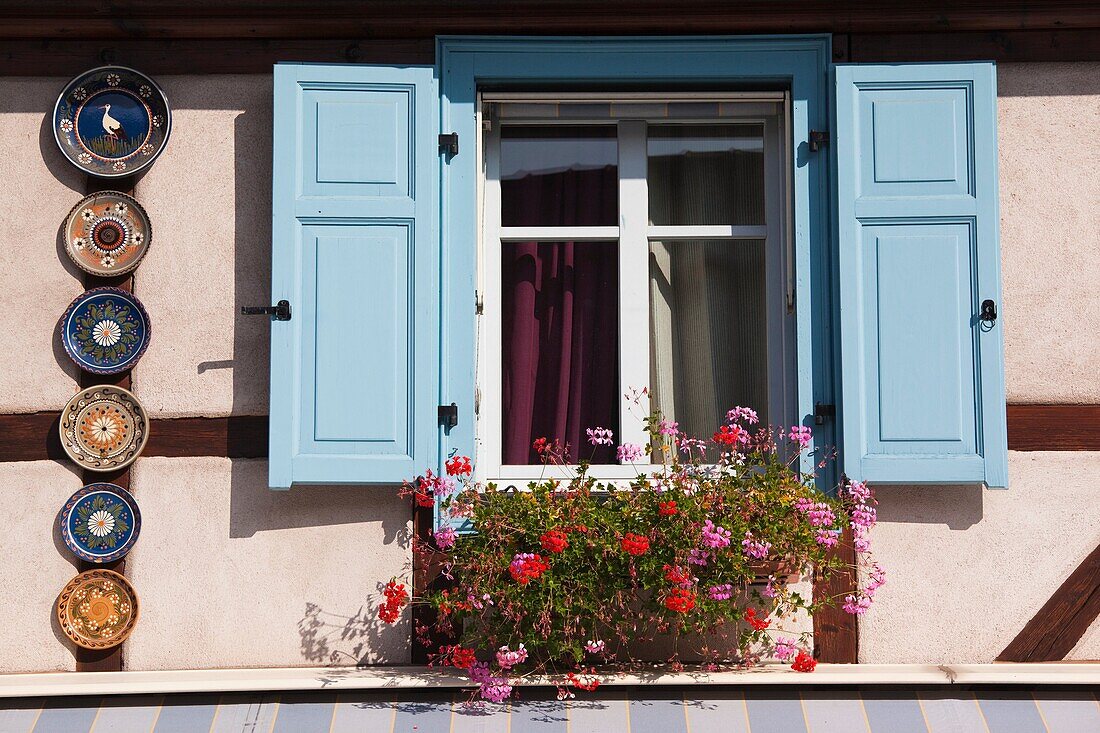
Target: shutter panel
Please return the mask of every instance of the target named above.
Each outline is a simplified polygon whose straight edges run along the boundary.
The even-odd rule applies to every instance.
[[[994,66],[987,63],[953,64],[849,65],[836,67],[836,138],[841,331],[843,466],[848,477],[876,482],[907,483],[984,483],[991,487],[1006,487],[1007,469],[1002,320],[986,325],[979,318],[982,301],[989,299],[1001,310]]]
[[[292,304],[291,321],[272,321],[271,366],[270,486],[281,489],[302,483],[398,483],[438,462],[439,322],[440,312],[438,211],[439,159],[437,154],[438,100],[433,68],[350,65],[279,64],[274,69],[273,302],[285,298]]]

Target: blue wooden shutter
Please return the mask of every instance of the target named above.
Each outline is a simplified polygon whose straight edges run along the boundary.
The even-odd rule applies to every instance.
[[[955,64],[849,65],[836,67],[836,133],[842,386],[843,468],[849,477],[877,482],[908,483],[984,483],[991,487],[1006,487],[1007,470],[1002,320],[986,325],[979,318],[982,301],[991,300],[1001,309],[994,65],[990,63]]]
[[[396,483],[438,463],[439,323],[440,315],[438,210],[439,206],[438,103],[436,82],[432,67],[384,67],[357,65],[279,64],[274,73],[273,301],[290,300],[292,320],[272,322],[271,367],[270,483],[275,489],[303,483]]]

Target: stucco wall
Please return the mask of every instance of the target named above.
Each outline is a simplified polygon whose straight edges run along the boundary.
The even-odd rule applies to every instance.
[[[0,353],[0,411],[7,413],[61,409],[75,391],[77,370],[62,350],[56,331],[58,320],[74,297],[83,291],[77,269],[59,247],[59,229],[71,209],[79,199],[85,178],[63,159],[52,134],[52,122],[45,119],[67,79],[0,79],[0,137],[8,148],[0,158],[0,177],[5,187],[0,210],[0,317],[5,337]]]
[[[1002,261],[1007,393],[1008,402],[1063,403],[1100,403],[1100,381],[1094,377],[1100,361],[1100,342],[1095,325],[1100,322],[1100,298],[1096,294],[1100,240],[1100,150],[1100,63],[999,64],[998,97]]]
[[[998,492],[963,486],[925,487],[878,487],[879,522],[872,534],[876,556],[888,572],[888,583],[877,592],[875,604],[860,626],[861,661],[879,663],[992,662],[1084,558],[1100,543],[1100,516],[1097,512],[1095,476],[1100,475],[1100,452],[1009,452],[1010,490]]]
[[[53,620],[56,598],[65,585],[76,573],[76,559],[67,551],[53,525],[59,511],[71,494],[81,487],[79,472],[49,460],[34,462],[0,464],[0,484],[6,497],[3,526],[0,536],[0,564],[7,590],[3,608],[3,624],[0,630],[0,673],[28,671],[61,671],[75,669],[75,661],[57,622]]]
[[[154,338],[134,373],[135,391],[153,416],[172,417],[200,415],[267,414],[269,322],[264,318],[240,316],[240,305],[267,305],[270,295],[272,114],[272,85],[270,77],[248,76],[180,77],[158,77],[173,108],[173,130],[168,147],[135,188],[135,196],[145,206],[154,227],[154,243],[135,275],[135,289],[154,321]]]
[[[146,526],[126,568],[143,600],[143,617],[123,654],[128,669],[405,661],[407,628],[376,629],[369,606],[379,581],[408,573],[408,505],[390,489],[310,487],[275,495],[265,489],[263,461],[140,459],[132,477]],[[271,81],[267,76],[159,77],[174,107],[172,142],[135,190],[153,220],[154,242],[134,284],[154,320],[152,344],[134,374],[135,390],[156,417],[266,413],[268,323],[237,315],[240,305],[269,301]],[[863,662],[987,661],[995,656],[1100,538],[1090,479],[1100,468],[1100,453],[1012,453],[1008,492],[959,487],[883,487],[876,544],[891,577],[862,626]],[[1100,341],[1094,337],[1100,302],[1093,294],[1100,252],[1097,140],[1100,136],[1100,64],[1002,64],[999,69],[1003,275],[1008,397],[1013,402],[1100,402]],[[58,224],[78,199],[84,182],[57,153],[46,118],[65,79],[0,79],[0,135],[16,143],[0,161],[0,172],[19,185],[0,211],[0,233],[7,244],[0,258],[1,323],[11,348],[0,349],[0,413],[58,409],[76,388],[75,372],[55,344],[54,325],[69,301],[81,291],[79,277],[55,242]],[[73,656],[48,623],[55,595],[75,571],[52,529],[56,511],[81,481],[67,465],[45,462],[0,465],[1,484],[16,498],[16,535],[4,533],[4,568],[24,594],[0,639],[0,671],[73,668]],[[1074,658],[1100,658],[1100,626],[1078,644]]]
[[[386,627],[376,619],[380,585],[392,576],[409,577],[411,523],[408,501],[398,499],[394,489],[354,487],[300,487],[287,493],[268,490],[266,460],[193,459],[139,458],[132,474],[143,516],[142,536],[128,558],[127,573],[142,599],[142,618],[124,652],[126,669],[159,669],[339,664],[408,663],[410,630],[406,622]]]

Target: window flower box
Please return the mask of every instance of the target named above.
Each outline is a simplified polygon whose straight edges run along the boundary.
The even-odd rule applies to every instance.
[[[448,460],[446,475],[427,474],[406,486],[406,492],[426,507],[440,499],[447,518],[472,522],[477,531],[460,535],[446,521],[429,540],[417,543],[417,588],[427,590],[414,600],[395,578],[387,585],[380,617],[394,622],[411,599],[436,611],[432,626],[421,623],[414,630],[419,641],[430,646],[430,664],[464,669],[482,699],[502,700],[527,677],[547,674],[559,677],[563,696],[597,686],[596,669],[630,672],[652,662],[637,651],[649,642],[672,643],[666,659],[674,670],[690,659],[712,668],[753,666],[767,656],[791,663],[796,671],[812,671],[809,632],[790,628],[794,617],[839,604],[852,615],[865,612],[884,577],[871,555],[866,532],[875,521],[872,492],[863,483],[845,483],[830,497],[795,468],[810,441],[809,427],[779,429],[755,426],[755,412],[737,407],[708,441],[682,435],[676,426],[655,416],[645,421],[652,438],[649,447],[618,446],[617,454],[646,467],[629,486],[600,484],[581,462],[572,478],[533,481],[521,492],[475,482],[473,466],[464,456]],[[818,579],[854,571],[832,552],[847,530],[870,582],[842,598],[804,598],[793,585],[810,566]],[[535,447],[546,464],[562,465],[567,451],[556,443],[539,438]],[[613,444],[609,430],[589,430],[592,446]]]

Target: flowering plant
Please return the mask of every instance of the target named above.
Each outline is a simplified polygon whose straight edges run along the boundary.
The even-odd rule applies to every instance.
[[[797,616],[838,604],[851,614],[864,614],[885,575],[870,555],[868,531],[875,521],[874,497],[865,483],[845,482],[830,496],[816,489],[813,477],[795,469],[813,440],[807,426],[779,429],[760,426],[754,410],[733,408],[709,441],[683,435],[676,424],[654,415],[644,421],[652,439],[649,445],[618,445],[618,460],[638,466],[638,475],[628,486],[599,483],[582,461],[570,480],[546,479],[530,483],[527,491],[505,490],[473,481],[473,467],[467,457],[451,457],[445,478],[428,474],[405,488],[417,502],[440,495],[447,515],[472,519],[476,532],[459,536],[448,526],[414,547],[422,562],[435,562],[451,585],[414,600],[435,608],[435,625],[415,628],[419,642],[431,645],[432,663],[465,669],[483,699],[504,700],[527,675],[557,675],[561,697],[599,686],[595,665],[625,672],[640,667],[639,644],[663,638],[676,644],[669,661],[675,669],[690,659],[711,670],[721,664],[752,665],[769,656],[807,673],[814,668],[809,631],[788,630]],[[789,576],[812,567],[820,583],[833,573],[862,571],[871,580],[842,598],[806,598],[788,584]],[[541,437],[534,448],[546,464],[566,465],[564,448]],[[852,542],[860,569],[847,566],[833,549],[841,542]],[[598,427],[587,431],[592,446],[613,444],[612,431]],[[403,599],[394,604],[391,590],[379,616],[392,623]]]

